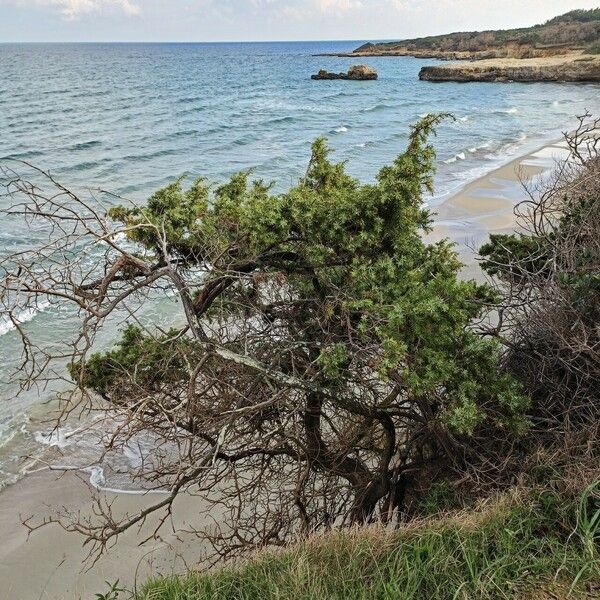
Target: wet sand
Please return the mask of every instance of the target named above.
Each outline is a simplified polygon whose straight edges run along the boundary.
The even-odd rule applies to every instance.
[[[198,515],[204,502],[199,497],[184,495],[175,502],[172,519],[166,522],[158,537],[140,547],[139,542],[152,535],[158,522],[157,517],[150,517],[142,527],[135,527],[121,536],[118,543],[95,563],[84,562],[91,548],[83,545],[84,538],[76,533],[68,533],[57,524],[50,524],[29,534],[21,520],[33,516],[34,523],[68,509],[84,516],[92,513],[92,493],[85,479],[72,472],[63,473],[44,471],[26,477],[0,493],[0,599],[5,600],[84,600],[95,598],[95,594],[107,591],[106,581],[112,583],[119,579],[120,584],[130,589],[154,575],[182,572],[191,569],[201,561],[203,556],[203,545],[193,533],[182,533],[184,530],[209,524],[206,519]],[[131,514],[161,499],[161,495],[104,494],[105,499],[111,503],[115,515]]]
[[[86,514],[91,512],[91,492],[85,481],[75,473],[43,471],[28,476],[0,493],[0,598],[8,600],[73,600],[93,598],[95,593],[106,591],[105,581],[113,582],[118,579],[124,586],[131,587],[153,575],[181,572],[200,562],[203,554],[203,546],[194,534],[174,532],[209,524],[207,517],[201,515],[203,499],[187,495],[180,498],[175,504],[172,520],[165,524],[159,537],[140,547],[139,542],[151,534],[156,524],[156,517],[150,518],[140,530],[135,528],[123,535],[115,546],[92,567],[82,563],[88,552],[80,535],[67,533],[55,524],[34,531],[29,537],[21,519],[34,515],[39,519],[56,513],[64,507]],[[563,143],[556,143],[521,157],[467,185],[459,192],[435,207],[434,231],[426,237],[430,242],[447,237],[454,241],[465,266],[463,276],[482,279],[474,250],[487,240],[489,233],[509,232],[515,228],[514,206],[527,197],[518,178],[535,178],[551,169],[555,161],[565,156],[566,149]],[[158,495],[105,494],[117,514],[133,513],[159,499]]]

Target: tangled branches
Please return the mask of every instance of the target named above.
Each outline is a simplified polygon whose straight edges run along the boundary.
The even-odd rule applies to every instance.
[[[560,164],[549,180],[529,189],[529,199],[518,207],[523,231],[519,234],[494,236],[481,250],[484,268],[497,279],[502,301],[499,307],[500,321],[492,334],[501,336],[508,347],[506,367],[521,380],[533,396],[532,417],[537,433],[559,432],[563,436],[566,427],[594,424],[600,415],[600,159],[598,152],[600,120],[586,114],[579,118],[579,126],[573,133],[565,135],[570,157]]]
[[[487,287],[458,280],[459,263],[449,243],[425,245],[420,237],[431,221],[422,204],[423,191],[431,188],[434,153],[427,139],[442,117],[430,115],[413,128],[407,150],[380,171],[376,185],[361,185],[345,173],[343,164],[329,163],[324,140],[315,141],[306,176],[286,194],[270,196],[269,187],[243,173],[213,191],[202,179],[185,191],[179,181],[156,193],[145,206],[112,206],[106,216],[96,203],[87,203],[43,173],[48,192],[5,170],[8,192],[15,202],[9,216],[44,222],[50,229],[48,240],[36,250],[4,258],[0,295],[6,314],[41,297],[74,307],[79,317],[77,335],[66,351],[37,347],[21,327],[26,384],[48,378],[48,366],[64,360],[76,385],[67,399],[67,411],[82,400],[103,407],[118,425],[106,441],[106,449],[126,446],[138,434],[150,432],[155,442],[135,475],[169,493],[142,513],[120,520],[102,509],[97,522],[71,524],[101,549],[154,511],[167,516],[179,492],[199,494],[216,524],[204,534],[222,556],[265,544],[282,544],[296,536],[336,525],[400,519],[416,496],[441,474],[460,468],[488,438],[490,423],[509,439],[521,430],[526,402],[514,380],[498,372],[499,344],[479,338],[470,327],[491,295]],[[141,311],[166,292],[177,299],[170,330],[144,319]],[[95,352],[102,329],[113,328],[117,318],[127,323],[121,339],[109,352]]]

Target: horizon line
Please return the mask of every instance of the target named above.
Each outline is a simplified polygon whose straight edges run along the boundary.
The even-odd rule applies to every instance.
[[[171,40],[133,40],[129,41],[117,40],[71,40],[67,41],[45,40],[28,40],[0,41],[0,46],[12,44],[117,44],[222,44],[245,43],[249,44],[266,43],[300,43],[323,42],[360,42],[367,38],[315,39],[284,39],[262,40],[226,40],[204,41],[197,41],[187,40],[183,41]],[[369,38],[370,41],[380,42],[397,41],[401,41],[400,38]]]

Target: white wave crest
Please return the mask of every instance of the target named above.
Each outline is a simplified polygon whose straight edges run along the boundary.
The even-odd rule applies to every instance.
[[[106,484],[106,479],[104,473],[104,469],[100,466],[91,466],[80,469],[81,471],[89,473],[90,475],[89,481],[92,486],[100,491]]]
[[[459,160],[465,160],[466,156],[465,152],[461,152],[450,158],[444,161],[445,164],[451,164],[456,162]]]
[[[496,111],[497,113],[508,114],[516,114],[519,112],[518,108],[514,107],[512,107],[508,109],[500,109]]]
[[[485,143],[468,149],[468,153],[474,154],[481,150],[488,149],[489,149],[491,145],[490,141]]]
[[[49,301],[45,300],[37,303],[35,306],[28,307],[13,314],[13,319],[19,325],[32,321],[37,315],[47,309],[50,305]],[[15,324],[7,314],[0,317],[0,336],[4,335],[9,332],[15,329]]]
[[[71,433],[59,427],[48,431],[37,431],[33,433],[35,441],[42,445],[51,446],[55,446],[62,449],[68,446]]]

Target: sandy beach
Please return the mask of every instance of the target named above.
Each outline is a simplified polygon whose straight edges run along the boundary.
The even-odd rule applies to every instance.
[[[171,520],[162,528],[160,536],[139,547],[139,541],[152,534],[157,519],[150,518],[140,529],[134,529],[121,536],[119,543],[93,565],[82,563],[88,552],[80,535],[68,533],[55,524],[36,530],[29,535],[21,521],[33,515],[38,521],[65,508],[85,515],[91,512],[91,494],[85,475],[72,472],[62,473],[46,470],[29,475],[0,493],[0,529],[2,540],[0,547],[0,598],[8,600],[72,600],[94,598],[95,593],[106,591],[105,581],[113,582],[118,579],[123,586],[132,587],[152,574],[165,574],[182,571],[199,562],[202,555],[202,545],[194,535],[176,532],[203,525],[201,515],[202,499],[188,495],[177,499]],[[557,142],[514,160],[471,183],[436,207],[435,226],[428,239],[434,241],[447,237],[455,242],[465,266],[465,277],[483,277],[477,265],[475,251],[490,233],[510,231],[515,225],[514,206],[526,197],[519,178],[535,178],[551,169],[555,161],[565,156],[566,148],[562,142]],[[132,513],[157,500],[157,495],[105,494],[117,514]]]
[[[154,574],[167,574],[191,569],[202,560],[203,548],[196,535],[182,531],[203,525],[198,515],[203,499],[191,495],[183,496],[176,501],[172,517],[161,530],[159,536],[140,547],[139,542],[152,535],[158,521],[150,517],[143,526],[133,528],[121,537],[117,545],[94,564],[89,560],[84,562],[90,549],[79,534],[66,532],[57,524],[48,525],[29,534],[21,521],[32,516],[35,523],[66,509],[84,517],[92,513],[92,491],[84,478],[72,472],[63,473],[44,471],[26,477],[0,493],[0,529],[2,540],[0,547],[0,599],[5,600],[84,600],[95,598],[95,594],[107,591],[106,581],[112,583],[119,579],[120,584],[131,589]],[[161,498],[157,495],[103,494],[106,501],[111,503],[115,515],[132,514]]]
[[[469,183],[459,191],[432,209],[435,214],[433,231],[427,236],[427,241],[434,242],[446,238],[455,242],[457,250],[465,266],[463,271],[464,277],[479,279],[484,276],[477,263],[477,250],[487,240],[490,233],[505,233],[514,230],[516,224],[515,207],[527,197],[523,183],[533,182],[552,170],[555,164],[568,156],[568,150],[564,141],[557,141],[518,158]]]

